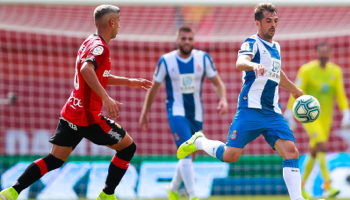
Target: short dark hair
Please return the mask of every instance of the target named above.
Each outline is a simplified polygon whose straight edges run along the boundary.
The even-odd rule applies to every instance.
[[[96,7],[94,11],[94,17],[95,21],[102,18],[105,15],[109,13],[113,12],[117,14],[121,13],[120,12],[120,9],[116,6],[112,5],[100,5]]]
[[[331,46],[325,41],[321,41],[318,43],[317,44],[315,47],[316,52],[319,48],[320,48],[325,46],[329,48],[327,49],[331,49]]]
[[[193,32],[192,28],[188,26],[182,26],[178,29],[177,34],[177,36],[179,36],[181,32]]]
[[[271,13],[277,13],[277,10],[273,4],[269,3],[261,3],[257,5],[255,9],[255,19],[256,21],[260,21],[262,20],[264,16],[263,12],[266,11],[270,12]]]

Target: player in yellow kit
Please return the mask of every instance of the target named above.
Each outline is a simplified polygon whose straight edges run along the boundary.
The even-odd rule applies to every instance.
[[[327,150],[327,146],[326,146],[329,136],[332,120],[334,101],[336,98],[339,108],[343,114],[343,118],[341,124],[344,129],[350,126],[350,115],[348,101],[345,93],[341,68],[337,65],[328,61],[331,53],[331,47],[326,42],[321,42],[316,46],[316,51],[318,59],[302,65],[299,70],[296,81],[296,85],[303,90],[305,94],[311,95],[318,99],[321,106],[321,113],[318,119],[311,123],[305,123],[303,125],[310,139],[310,158],[307,162],[302,180],[302,187],[303,187],[314,166],[315,161],[319,162],[321,171],[324,181],[323,188],[326,196],[333,197],[337,195],[339,191],[331,186],[331,183],[328,170],[327,170],[325,157]],[[295,99],[291,97],[288,103],[288,108],[285,115],[289,124],[292,129],[295,128],[295,123],[291,109]],[[303,194],[306,199],[310,197],[303,188]]]

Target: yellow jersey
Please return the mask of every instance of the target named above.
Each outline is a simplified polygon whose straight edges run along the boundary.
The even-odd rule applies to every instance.
[[[296,80],[296,86],[303,90],[305,94],[311,95],[318,99],[320,103],[321,107],[321,112],[319,118],[314,122],[304,125],[308,134],[313,134],[312,131],[316,131],[323,132],[322,135],[325,135],[327,140],[332,122],[332,118],[334,103],[334,99],[336,99],[340,110],[342,111],[349,108],[348,101],[344,89],[342,69],[337,65],[331,62],[327,62],[324,68],[321,67],[318,60],[314,60],[301,66],[298,72]],[[290,97],[288,104],[288,109],[292,109],[294,101],[294,97]],[[313,126],[322,126],[314,129]]]

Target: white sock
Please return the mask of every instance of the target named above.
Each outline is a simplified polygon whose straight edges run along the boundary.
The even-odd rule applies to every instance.
[[[211,156],[217,158],[216,153],[219,147],[223,145],[226,145],[222,142],[217,140],[210,140],[204,137],[199,137],[195,140],[194,144],[195,146],[198,150],[202,150],[204,151]]]
[[[180,171],[180,161],[182,160],[178,161],[177,166],[176,164],[176,169],[174,177],[173,177],[169,187],[170,190],[174,192],[177,192],[179,187],[182,182],[182,179]]]
[[[301,187],[301,177],[299,168],[289,167],[283,167],[283,177],[287,187],[291,200],[304,200],[303,196],[302,198]]]
[[[194,196],[195,198],[194,180],[194,171],[192,163],[192,158],[184,158],[186,159],[182,159],[179,161],[179,165],[181,176],[182,178],[187,192],[188,192],[190,198],[191,200]]]

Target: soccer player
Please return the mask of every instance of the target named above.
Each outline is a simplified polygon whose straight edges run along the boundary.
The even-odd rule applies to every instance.
[[[327,150],[327,143],[329,136],[332,120],[333,109],[334,103],[334,99],[337,99],[340,110],[343,112],[343,116],[341,124],[343,128],[350,127],[350,113],[347,98],[345,94],[341,68],[337,65],[329,61],[331,51],[331,47],[325,42],[319,42],[316,47],[317,60],[314,60],[301,66],[298,72],[296,83],[304,92],[317,98],[321,106],[321,112],[319,118],[315,121],[311,123],[307,123],[303,125],[310,139],[309,141],[310,149],[310,157],[306,163],[305,170],[302,180],[302,188],[304,185],[313,168],[315,161],[319,162],[321,171],[324,181],[323,188],[325,192],[325,196],[332,197],[336,196],[340,191],[331,186],[331,182],[327,168],[325,158]],[[291,109],[295,98],[291,97],[288,104],[288,108],[285,113],[285,115],[292,129],[296,126]],[[309,196],[303,188],[303,194],[305,198]]]
[[[257,29],[257,34],[253,35],[246,39],[238,53],[236,68],[242,71],[243,75],[243,85],[238,100],[238,106],[236,114],[230,128],[226,144],[220,141],[207,139],[202,132],[195,133],[192,138],[181,145],[178,150],[177,155],[180,159],[197,150],[203,150],[210,155],[224,162],[234,162],[238,160],[245,146],[262,134],[269,145],[281,155],[283,159],[283,175],[291,200],[298,200],[304,199],[301,193],[301,178],[298,163],[299,154],[295,144],[295,140],[292,132],[282,115],[279,103],[278,85],[288,90],[295,98],[300,96],[304,93],[290,81],[282,70],[280,47],[273,39],[278,23],[278,17],[276,7],[269,3],[260,3],[255,9],[255,22]]]
[[[202,130],[203,116],[203,110],[201,96],[202,86],[204,78],[207,77],[213,84],[220,99],[217,109],[221,115],[227,113],[227,103],[225,86],[215,68],[212,60],[206,52],[199,50],[193,49],[194,43],[194,32],[190,27],[184,26],[178,30],[176,44],[177,42],[178,49],[163,55],[160,59],[154,75],[153,86],[148,92],[146,96],[142,112],[139,120],[142,128],[146,130],[148,126],[147,114],[157,95],[161,83],[165,80],[167,96],[166,108],[167,108],[169,124],[177,147],[190,138],[197,131]],[[186,189],[189,195],[190,200],[198,199],[196,196],[194,186],[194,173],[192,165],[192,159],[190,155],[180,160],[177,165],[175,174],[167,191],[170,200],[178,200],[178,195],[177,191],[183,180]]]
[[[112,120],[119,116],[119,111],[120,103],[109,96],[105,89],[106,85],[126,85],[133,88],[138,88],[147,90],[152,86],[152,82],[144,79],[135,79],[116,76],[111,74],[110,50],[107,46],[113,38],[117,35],[119,28],[120,11],[118,7],[111,5],[100,5],[94,9],[94,18],[97,32],[86,39],[80,47],[76,61],[74,83],[74,87],[72,92],[61,111],[61,116],[54,136],[49,139],[52,144],[51,152],[48,155],[33,162],[18,179],[16,183],[11,187],[0,192],[0,200],[16,200],[19,193],[40,178],[49,171],[53,170],[62,166],[78,143],[84,138],[86,138],[96,144],[106,146],[117,151],[112,160],[109,167],[104,189],[98,196],[97,200],[116,200],[114,193],[116,187],[119,183],[125,173],[136,150],[136,146],[129,134],[118,124]],[[101,110],[102,105],[106,110],[109,118],[102,115]]]

